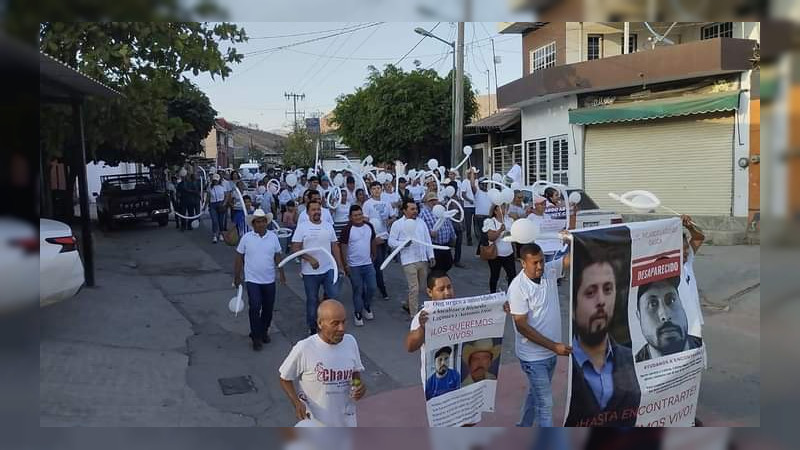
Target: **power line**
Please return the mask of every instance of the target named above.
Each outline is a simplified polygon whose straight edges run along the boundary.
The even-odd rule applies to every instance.
[[[333,29],[314,31],[300,33],[280,35],[267,36],[253,37],[248,37],[249,40],[274,39],[311,35],[331,32],[342,31],[357,27],[362,25],[357,25],[351,26],[345,25],[345,27]]]
[[[305,87],[308,83],[315,79],[322,71],[332,60],[332,58],[325,59],[325,61],[316,72],[304,81],[301,86],[301,89]],[[343,49],[345,45],[354,34],[349,34],[342,42],[339,46],[333,53],[331,56],[335,56]],[[374,29],[377,30],[377,28]]]
[[[325,49],[322,54],[318,55],[304,73],[304,75],[298,78],[294,86],[300,85],[300,83],[305,81],[308,77],[316,68],[318,63],[324,58],[328,58],[330,51],[338,40],[340,36],[336,36],[335,38],[330,41],[328,45]],[[360,23],[354,27],[364,25]],[[326,60],[322,67],[328,62]],[[300,88],[296,89],[300,91]]]
[[[427,36],[422,36],[418,42],[407,52],[393,65],[398,66],[412,51],[418,47]],[[439,25],[442,22],[437,22],[428,32],[430,33],[436,29]]]
[[[351,28],[347,30],[332,34],[302,41],[297,42],[275,47],[247,52],[243,54],[246,56],[251,56],[280,50],[288,48],[313,42],[315,42],[344,34],[351,33],[364,29],[369,28],[383,24],[385,22],[377,22],[355,28]]]

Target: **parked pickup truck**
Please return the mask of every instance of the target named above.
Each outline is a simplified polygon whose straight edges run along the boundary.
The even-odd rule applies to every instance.
[[[115,175],[101,176],[101,192],[92,194],[96,197],[97,212],[99,223],[109,229],[114,229],[118,223],[144,220],[157,222],[159,226],[166,226],[169,220],[170,208],[169,196],[164,189],[158,189],[147,174],[131,174],[129,175]]]

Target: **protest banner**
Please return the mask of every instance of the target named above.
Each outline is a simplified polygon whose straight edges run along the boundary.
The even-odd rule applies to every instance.
[[[694,420],[705,353],[701,336],[701,315],[696,298],[685,298],[691,290],[680,289],[682,265],[682,232],[680,219],[674,218],[573,232],[571,291],[571,331],[573,352],[571,358],[565,426],[690,426]]]
[[[428,422],[431,427],[458,426],[480,422],[482,412],[493,412],[506,314],[503,310],[504,292],[473,297],[425,302],[424,309],[430,314],[425,330],[425,346],[421,354],[421,377],[425,391]]]

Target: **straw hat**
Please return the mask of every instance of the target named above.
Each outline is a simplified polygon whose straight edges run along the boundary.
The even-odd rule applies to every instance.
[[[498,358],[500,353],[500,346],[495,346],[492,339],[489,338],[485,339],[481,339],[465,345],[462,351],[462,358],[465,363],[469,364],[470,357],[475,353],[482,352],[486,352],[491,353],[493,360]]]
[[[272,213],[265,213],[261,208],[255,210],[253,214],[247,216],[246,220],[247,224],[250,228],[254,228],[252,224],[255,219],[260,218],[265,218],[268,223],[272,221],[273,217]]]

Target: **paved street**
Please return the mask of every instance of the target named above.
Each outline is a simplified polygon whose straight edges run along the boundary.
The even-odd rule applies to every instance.
[[[250,349],[246,311],[235,318],[226,307],[234,291],[231,287],[233,249],[223,244],[211,244],[205,219],[202,229],[180,234],[171,223],[166,229],[148,225],[127,228],[110,233],[96,232],[97,287],[83,289],[76,297],[41,311],[40,376],[40,425],[51,426],[291,426],[295,422],[292,408],[279,387],[276,370],[294,342],[305,337],[303,289],[297,264],[287,265],[288,286],[279,288],[270,344],[257,354]],[[698,415],[708,426],[760,426],[760,299],[759,246],[731,247],[704,247],[697,259],[696,270],[702,291],[706,322],[704,337],[708,345],[709,369],[703,376]],[[370,391],[359,407],[360,426],[425,426],[424,401],[419,378],[419,355],[406,353],[402,342],[410,324],[400,306],[406,284],[398,265],[393,263],[385,273],[391,301],[375,300],[375,319],[362,328],[349,327],[359,344],[366,369],[364,380]],[[517,419],[526,384],[513,353],[512,325],[507,321],[496,414],[484,414],[483,426],[512,426]],[[474,247],[466,247],[464,261],[468,268],[451,270],[458,297],[487,293],[488,273],[485,263],[474,257]],[[563,417],[567,359],[561,358],[554,381],[556,423]],[[223,396],[218,379],[249,375],[254,390],[243,394]],[[561,289],[564,332],[568,331],[566,302],[569,289],[566,281]],[[351,309],[349,281],[344,280],[341,299]]]

